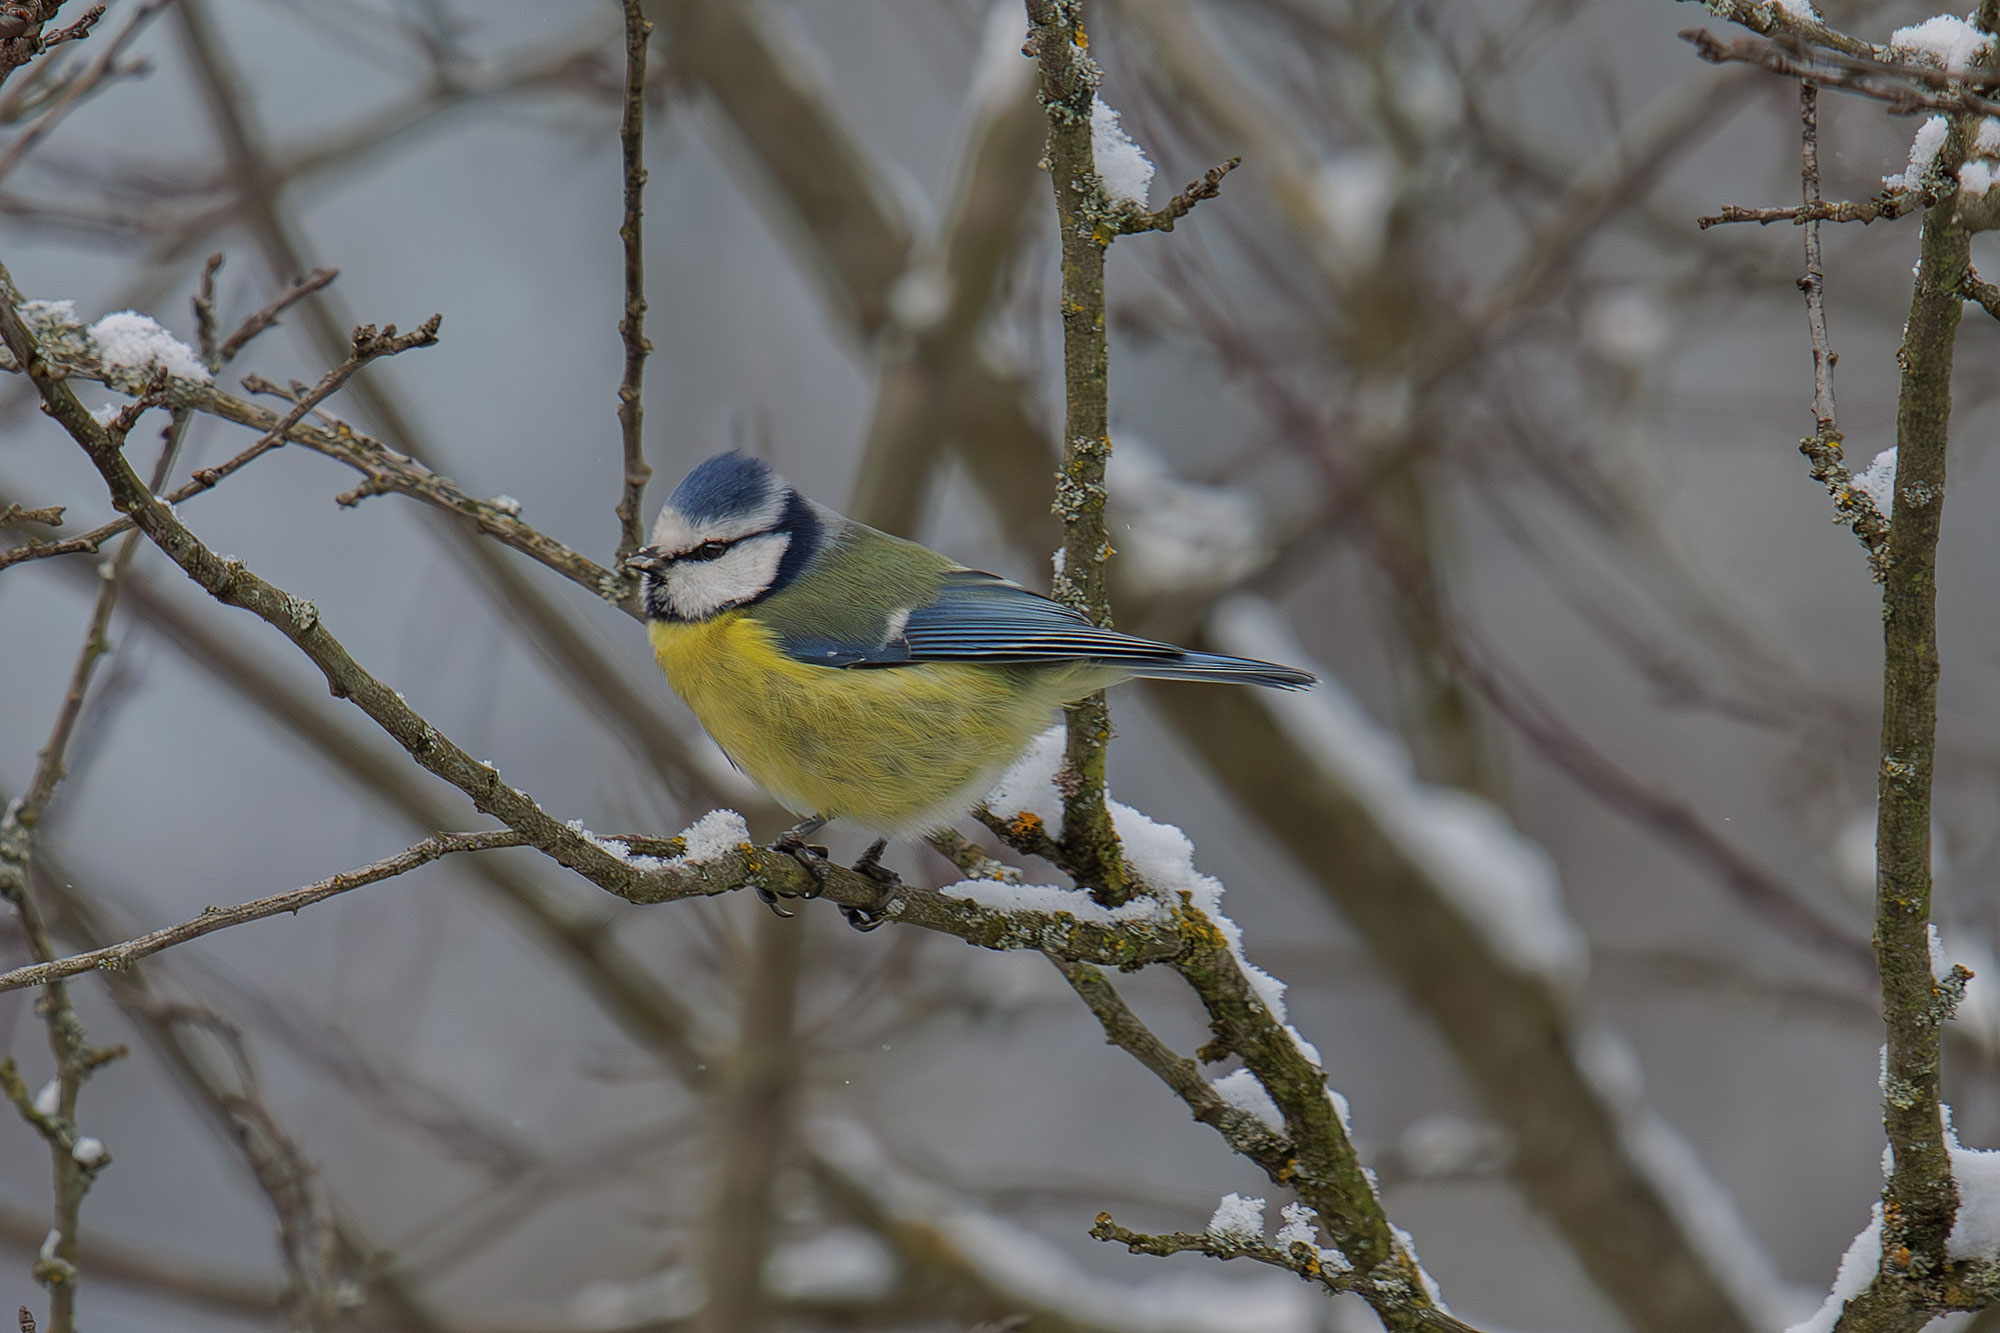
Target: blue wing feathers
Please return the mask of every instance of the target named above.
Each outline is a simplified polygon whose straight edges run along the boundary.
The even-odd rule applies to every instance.
[[[1301,688],[1315,682],[1311,674],[1274,664],[1188,650],[1100,628],[1073,610],[1011,582],[978,571],[956,570],[946,573],[933,600],[910,610],[897,633],[876,644],[860,644],[816,636],[786,636],[784,648],[795,659],[833,667],[889,667],[945,661],[978,662],[994,665],[1028,665],[1084,662],[1122,668],[1142,677],[1251,683],[1284,688]]]

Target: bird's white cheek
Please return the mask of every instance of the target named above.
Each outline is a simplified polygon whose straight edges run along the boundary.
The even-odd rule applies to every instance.
[[[712,562],[679,562],[668,571],[665,579],[669,599],[677,615],[688,620],[699,620],[753,599],[771,587],[791,539],[789,534],[773,533],[742,541]]]

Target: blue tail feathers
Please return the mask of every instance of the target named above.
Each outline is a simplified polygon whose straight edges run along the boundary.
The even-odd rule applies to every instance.
[[[1268,662],[1209,653],[1185,651],[1177,658],[1156,663],[1133,664],[1136,676],[1155,679],[1180,679],[1227,683],[1243,683],[1283,689],[1304,689],[1316,683],[1317,677],[1308,672]]]

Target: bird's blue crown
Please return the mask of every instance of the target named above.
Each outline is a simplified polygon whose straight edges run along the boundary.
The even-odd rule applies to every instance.
[[[670,497],[667,505],[694,524],[706,524],[755,512],[768,503],[776,489],[784,485],[776,472],[764,461],[733,450],[706,459],[685,476]]]

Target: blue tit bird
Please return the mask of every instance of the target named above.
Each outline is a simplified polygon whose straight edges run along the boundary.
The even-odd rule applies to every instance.
[[[838,817],[889,837],[939,829],[975,805],[1062,705],[1134,677],[1247,683],[1284,688],[1309,687],[1314,676],[1286,666],[1183,649],[1099,628],[1078,612],[996,575],[967,568],[921,545],[862,525],[804,497],[762,461],[732,451],[709,458],[688,474],[664,505],[646,546],[627,560],[642,577],[643,602],[655,655],[669,682],[728,757],[786,808],[808,818],[801,831]]]

